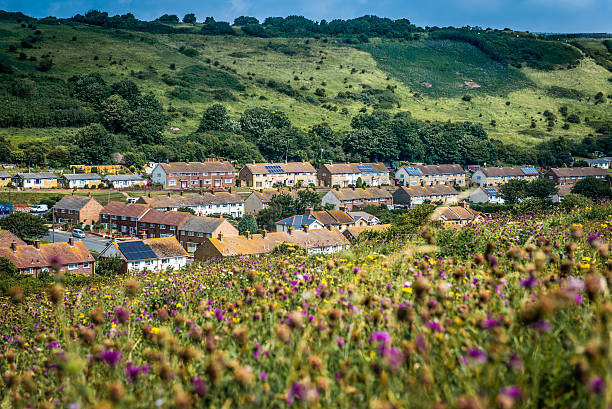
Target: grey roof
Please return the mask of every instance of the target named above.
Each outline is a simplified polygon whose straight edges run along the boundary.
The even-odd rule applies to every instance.
[[[119,175],[109,175],[105,176],[102,180],[111,182],[120,181],[142,181],[143,179],[142,177],[138,175],[128,174],[121,174]]]
[[[364,219],[368,222],[373,221],[371,220],[377,219],[375,216],[369,213],[362,211],[356,211],[354,212],[348,212],[351,217],[356,221],[360,219]]]
[[[101,178],[102,177],[95,173],[85,173],[81,174],[64,174],[62,177],[67,180],[100,180]]]
[[[57,177],[55,174],[47,172],[42,172],[44,173],[19,173],[15,176],[22,178],[20,179],[57,179]]]
[[[59,209],[76,210],[80,210],[93,198],[87,197],[65,196],[54,204],[53,208]]]
[[[276,224],[289,226],[295,228],[301,228],[306,225],[309,226],[313,223],[317,221],[315,217],[308,214],[304,214],[302,215],[296,215],[276,222]]]
[[[203,217],[191,216],[178,230],[197,232],[202,233],[213,233],[218,226],[226,219],[207,217]]]
[[[9,173],[5,172],[0,172],[0,178],[7,178],[12,176]]]

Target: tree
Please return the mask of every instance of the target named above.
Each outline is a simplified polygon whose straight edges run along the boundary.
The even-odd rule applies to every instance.
[[[107,100],[102,103],[101,110],[102,117],[101,117],[103,125],[111,132],[116,133],[122,130],[126,119],[129,115],[129,105],[127,101],[123,99],[120,95],[115,94],[110,96]]]
[[[179,19],[178,16],[174,15],[172,15],[164,14],[157,19],[157,21],[164,23],[173,24],[179,23]]]
[[[73,84],[72,90],[73,96],[80,100],[99,105],[110,96],[110,90],[105,81],[104,81],[99,73],[94,73],[71,78],[70,80]]]
[[[515,204],[521,199],[526,198],[526,191],[528,183],[527,181],[519,179],[512,179],[500,186],[500,191],[504,200],[506,204]]]
[[[289,194],[278,194],[272,198],[268,207],[263,209],[258,213],[257,218],[258,225],[259,225],[270,230],[275,230],[275,223],[278,221],[296,214],[295,211],[295,201]]]
[[[226,107],[220,104],[215,104],[208,107],[204,112],[198,130],[201,132],[218,130],[228,130],[230,120],[227,111]]]
[[[257,25],[259,24],[259,20],[257,18],[248,16],[242,16],[235,18],[233,25],[236,26],[240,26],[253,25],[251,24]]]
[[[258,227],[257,222],[254,216],[250,215],[244,215],[240,220],[237,225],[238,230],[241,235],[245,235],[247,230],[251,233],[254,233],[258,231]]]
[[[185,23],[191,24],[195,24],[196,22],[196,17],[194,13],[188,13],[187,15],[186,13],[182,20]]]
[[[179,212],[182,212],[189,213],[193,215],[197,214],[196,213],[195,210],[194,210],[190,207],[180,207],[176,210]]]
[[[30,241],[41,238],[48,233],[48,229],[45,224],[43,218],[29,213],[15,212],[1,219],[0,220],[0,227],[8,230],[24,241]]]
[[[576,182],[571,192],[571,193],[578,194],[584,196],[593,200],[597,200],[609,198],[612,198],[612,192],[610,186],[610,181],[603,179],[598,179],[591,177],[587,177]]]
[[[321,197],[316,191],[312,190],[301,190],[297,192],[297,197],[295,200],[295,214],[304,214],[307,208],[311,208],[318,211],[322,209],[321,201]]]
[[[589,167],[588,161],[580,159],[579,160],[575,160],[572,166],[573,167]]]
[[[116,275],[120,272],[123,265],[123,262],[121,258],[117,256],[111,257],[99,258],[97,262],[96,274],[103,276],[111,277]]]
[[[592,202],[586,197],[579,194],[571,193],[565,196],[559,205],[566,210],[570,210],[585,207]]]
[[[526,190],[527,196],[534,198],[538,198],[543,200],[547,200],[553,195],[557,193],[556,185],[554,181],[550,179],[541,178],[537,178],[528,183]]]
[[[80,149],[80,156],[84,164],[92,165],[96,165],[108,163],[114,146],[114,137],[106,131],[104,127],[99,124],[93,124],[77,132],[73,138],[73,142],[77,150]]]
[[[16,267],[9,259],[2,257],[0,257],[0,280],[3,279],[12,278],[17,276],[18,275],[18,271]]]

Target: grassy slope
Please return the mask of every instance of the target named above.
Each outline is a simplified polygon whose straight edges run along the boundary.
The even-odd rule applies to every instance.
[[[489,60],[471,45],[457,43],[424,41],[408,44],[374,42],[365,46],[365,51],[345,46],[333,39],[328,43],[313,39],[276,39],[205,37],[198,35],[158,35],[114,31],[85,26],[76,27],[40,25],[45,40],[34,44],[43,48],[24,50],[29,55],[39,56],[51,52],[55,65],[48,74],[65,79],[77,74],[98,71],[110,82],[128,76],[145,89],[154,92],[166,106],[193,109],[194,115],[190,117],[179,116],[172,119],[167,131],[168,136],[190,133],[197,127],[199,115],[213,100],[186,101],[167,98],[166,93],[172,89],[159,78],[165,73],[173,76],[182,69],[195,64],[215,70],[214,65],[205,63],[207,59],[235,69],[239,80],[247,89],[243,92],[234,92],[237,101],[225,102],[235,118],[246,108],[258,106],[285,111],[296,125],[305,128],[324,120],[337,129],[348,129],[350,117],[363,107],[363,103],[355,101],[341,105],[332,98],[340,91],[360,92],[362,84],[381,90],[389,85],[397,87],[395,93],[401,103],[401,110],[410,110],[416,118],[445,121],[467,120],[483,123],[492,136],[508,142],[527,144],[552,136],[565,135],[572,138],[580,138],[594,131],[583,124],[563,130],[560,123],[549,133],[541,113],[547,109],[556,113],[561,105],[569,106],[569,112],[604,120],[612,120],[612,111],[608,104],[595,106],[590,101],[556,97],[547,89],[552,86],[576,89],[590,97],[600,91],[607,95],[612,93],[612,83],[606,80],[611,74],[588,59],[573,70],[545,72],[524,68],[519,71]],[[21,70],[34,73],[36,63],[16,61],[16,55],[7,53],[8,46],[33,33],[13,23],[0,22],[0,58],[10,60]],[[60,129],[42,130],[0,130],[0,134],[16,142],[32,137],[37,138],[48,134],[52,137],[65,130]],[[348,108],[349,116],[304,101],[324,82],[328,98],[320,101]],[[258,79],[289,83],[296,91],[305,86],[298,101],[258,83]],[[180,46],[193,47],[201,53],[198,57],[188,58],[177,51]],[[289,55],[268,47],[269,42],[289,45],[295,54]],[[462,83],[469,80],[483,84],[483,88],[470,90]],[[148,73],[143,80],[130,75],[131,71]],[[462,101],[460,97],[467,92],[474,97],[470,102]],[[419,84],[425,80],[435,85],[428,90]],[[530,130],[531,117],[536,118],[537,128]],[[176,72],[169,69],[169,63],[176,63]],[[170,127],[178,127],[180,131],[171,131]],[[531,135],[521,134],[528,129]],[[489,125],[495,119],[497,126]],[[417,90],[422,96],[415,97]]]

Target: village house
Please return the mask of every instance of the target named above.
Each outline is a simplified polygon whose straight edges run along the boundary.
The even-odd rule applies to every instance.
[[[110,188],[120,189],[127,188],[142,186],[147,186],[147,180],[138,175],[130,174],[117,174],[115,175],[107,175],[102,178],[102,182],[103,182]]]
[[[367,186],[375,186],[388,185],[390,182],[389,171],[383,163],[337,163],[333,164],[325,164],[320,167],[317,172],[318,181],[321,186],[332,187],[345,187],[356,186],[359,179]]]
[[[612,161],[612,157],[602,157],[604,158],[591,159],[587,159],[586,161],[589,165],[591,167],[595,167],[603,169],[610,169],[610,164]]]
[[[460,227],[469,224],[484,221],[484,217],[482,213],[474,210],[467,206],[465,201],[458,206],[445,206],[436,208],[432,216],[433,221],[441,222],[446,227]]]
[[[384,231],[388,229],[393,225],[389,224],[377,224],[375,225],[370,225],[355,227],[350,227],[343,232],[343,235],[349,240],[354,240],[358,238],[358,236],[367,231]]]
[[[75,172],[79,171],[85,173],[96,173],[100,175],[118,174],[120,172],[125,168],[121,165],[117,165],[115,164],[113,165],[70,165],[70,169]]]
[[[287,232],[276,232],[268,233],[243,235],[228,237],[222,235],[212,238],[208,238],[196,251],[194,255],[195,260],[202,261],[216,260],[225,258],[264,254],[272,252],[279,245],[287,243],[296,245],[304,249],[310,254],[328,254],[349,248],[349,243],[345,236],[337,229],[333,227],[321,229],[292,230]]]
[[[139,204],[130,204],[118,202],[111,202],[100,211],[100,218],[99,222],[107,229],[111,229],[120,232],[124,235],[134,236],[138,234],[138,222],[150,209],[147,205]]]
[[[552,168],[545,173],[544,177],[553,181],[558,185],[574,184],[579,180],[589,177],[592,177],[598,179],[605,179],[607,174],[605,169],[597,167],[574,167],[572,168]]]
[[[12,177],[11,176],[9,173],[5,172],[0,172],[0,187],[4,187],[8,186],[11,182]]]
[[[11,232],[7,230],[0,229],[0,247],[7,247],[11,245],[11,243],[15,243],[18,245],[25,245],[26,243],[18,237]]]
[[[350,211],[356,208],[362,208],[368,205],[391,207],[393,203],[393,199],[391,193],[386,189],[377,187],[365,188],[335,188],[327,192],[321,199],[323,207],[332,206],[335,210],[346,210]]]
[[[254,191],[250,193],[248,197],[244,201],[244,213],[254,215],[264,208],[268,207],[273,197],[279,194],[289,194],[294,200],[297,196],[297,190],[265,190],[261,189],[258,191]]]
[[[88,225],[98,224],[100,217],[100,213],[104,207],[94,199],[90,197],[72,196],[66,196],[56,202],[52,209],[53,219],[53,223],[67,223],[73,225],[81,224]]]
[[[538,170],[533,167],[525,166],[527,167],[482,167],[472,174],[472,182],[476,185],[489,187],[502,185],[510,180],[515,179],[530,181],[538,178],[540,174]]]
[[[366,212],[361,211],[349,212],[347,213],[353,218],[355,226],[357,227],[377,225],[380,224],[380,220],[372,214]]]
[[[554,203],[558,203],[562,202],[567,195],[570,194],[574,186],[573,184],[568,184],[564,185],[560,185],[556,186],[557,192],[553,195],[552,195],[551,199]]]
[[[190,253],[194,253],[199,246],[209,238],[216,237],[220,234],[225,237],[239,236],[239,231],[225,219],[221,218],[207,217],[201,217],[191,216],[179,229],[179,240],[182,246]]]
[[[48,243],[42,244],[37,239],[33,245],[29,245],[17,242],[12,242],[7,246],[0,246],[0,257],[7,258],[11,263],[15,265],[19,273],[32,275],[37,279],[41,273],[54,273],[54,268],[58,268],[60,271],[71,274],[80,274],[93,275],[94,271],[94,258],[81,241],[76,241],[70,236],[68,242],[56,243]]]
[[[171,212],[166,212],[151,208],[138,220],[138,235],[143,237],[154,238],[174,236],[178,238],[179,233],[179,229],[192,215],[188,213],[169,211]]]
[[[271,188],[280,185],[294,187],[317,185],[317,173],[314,167],[308,162],[287,162],[285,163],[258,163],[246,164],[239,172],[239,178],[241,185],[254,188]]]
[[[184,267],[187,263],[188,254],[175,237],[171,237],[153,238],[141,240],[120,241],[120,242],[113,241],[100,253],[99,258],[119,257],[123,262],[122,273],[146,270],[155,271],[165,271],[170,268],[175,270]]]
[[[480,186],[470,195],[469,200],[472,203],[485,203],[500,204],[504,204],[505,202],[498,186],[492,186],[488,187]]]
[[[208,160],[204,162],[181,162],[159,163],[154,169],[152,173],[152,182],[161,184],[164,189],[168,189],[225,188],[235,186],[235,170],[231,162]]]
[[[464,168],[457,164],[442,164],[440,165],[419,165],[402,167],[398,169],[395,175],[395,179],[399,185],[408,186],[431,186],[439,184],[447,185],[464,186],[466,185]]]
[[[349,214],[340,210],[333,210],[313,211],[313,209],[309,208],[304,215],[296,215],[276,222],[275,224],[277,232],[286,232],[290,230],[302,229],[305,226],[314,229],[333,226],[342,232],[348,228],[355,226],[355,222]]]
[[[399,186],[393,194],[393,199],[394,207],[399,208],[412,208],[416,206],[427,202],[436,203],[440,202],[443,204],[457,204],[458,193],[451,185],[441,184],[436,185],[426,186],[417,185],[408,187],[404,186]]]
[[[76,188],[94,188],[99,186],[103,179],[96,173],[83,173],[81,174],[65,174],[60,177],[59,182],[62,187],[65,188],[75,189]]]
[[[52,173],[44,172],[46,173],[19,173],[13,176],[12,179],[13,185],[17,187],[21,187],[27,189],[50,189],[58,187],[58,179],[56,175]]]
[[[215,215],[229,215],[233,217],[242,217],[244,214],[244,201],[240,195],[234,193],[223,191],[210,191],[210,192],[174,194],[143,196],[138,199],[137,203],[146,204],[155,209],[166,211],[177,211],[180,207],[190,208],[198,215],[202,216]]]

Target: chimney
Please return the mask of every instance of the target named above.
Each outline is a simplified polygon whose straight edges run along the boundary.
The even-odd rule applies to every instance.
[[[249,230],[246,230],[245,232],[245,236],[247,239],[247,240],[251,239],[251,235]]]
[[[223,240],[223,233],[219,232],[221,233],[218,233],[218,238],[219,242],[222,242]]]
[[[291,235],[292,235],[293,231],[293,229],[290,225],[287,229],[288,234]]]
[[[262,238],[266,238],[267,234],[267,229],[264,228],[262,231]]]
[[[10,247],[14,254],[15,252],[16,254],[16,249],[17,245],[16,242],[11,242],[11,243]]]
[[[468,206],[468,205],[466,201],[464,199],[461,203],[461,207],[466,208],[467,210]]]
[[[309,231],[309,227],[308,225],[304,225],[303,228],[303,230],[307,235]]]
[[[329,224],[325,226],[330,232],[332,230],[332,226],[333,225]]]
[[[68,240],[68,243],[71,247],[74,246],[74,239],[71,235]]]
[[[40,240],[35,240],[34,243],[34,247],[38,250],[40,250]]]

